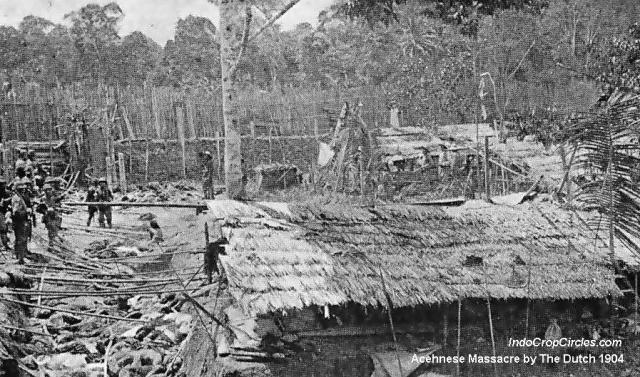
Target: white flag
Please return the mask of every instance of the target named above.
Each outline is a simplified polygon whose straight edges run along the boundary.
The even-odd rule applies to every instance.
[[[333,158],[334,154],[333,150],[329,147],[329,145],[321,142],[320,144],[319,142],[319,153],[317,162],[319,167],[323,167],[328,164],[331,160]]]

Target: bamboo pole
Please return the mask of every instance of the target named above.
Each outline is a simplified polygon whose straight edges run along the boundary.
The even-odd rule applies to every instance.
[[[396,355],[398,363],[400,374],[402,376],[404,375],[401,361],[399,353],[399,346],[397,340],[393,319],[392,315],[393,305],[389,294],[386,285],[382,269],[380,269],[380,275],[387,303],[387,312],[395,348]]]
[[[458,301],[458,306],[457,327],[457,337],[456,354],[459,360],[460,356],[461,334],[461,308],[462,306],[461,299],[459,296]],[[456,375],[460,377],[460,364],[456,362]]]
[[[635,326],[633,330],[634,335],[638,333],[638,274],[637,272],[632,275],[634,275],[635,295],[635,305],[636,309],[633,314],[633,321],[635,322]]]
[[[51,117],[49,123],[49,167],[50,167],[49,171],[49,175],[52,176],[54,175],[53,166],[53,146],[52,144],[54,127],[53,122],[53,111],[50,111],[50,115]]]
[[[312,159],[312,166],[311,171],[312,175],[313,191],[315,192],[317,187],[318,173],[318,164],[317,164],[319,152],[319,137],[318,122],[317,118],[314,118],[314,136],[315,144],[314,155]]]
[[[70,206],[98,206],[98,205],[115,207],[149,207],[172,208],[187,208],[206,209],[207,205],[204,203],[155,203],[129,202],[63,202],[62,204]]]
[[[268,136],[269,152],[269,164],[271,164],[273,163],[272,158],[272,128],[273,127],[269,126]]]
[[[47,267],[46,266],[43,270],[39,286],[39,291],[42,292],[44,286],[45,280],[45,276],[47,269]],[[41,303],[42,296],[40,294],[37,299],[37,304],[40,305]]]
[[[181,152],[181,167],[182,176],[185,180],[187,176],[186,173],[186,148],[185,137],[184,118],[184,114],[182,106],[177,106],[175,109],[176,119],[178,138],[180,144]]]
[[[221,167],[223,166],[222,162],[221,153],[221,138],[220,133],[218,129],[216,129],[215,132],[216,145],[217,165],[217,175],[218,181],[222,181],[222,176]]]
[[[109,187],[113,187],[114,179],[113,175],[112,174],[113,170],[112,169],[113,162],[111,156],[107,156],[105,159],[106,163],[106,177]]]
[[[485,198],[487,201],[491,201],[490,177],[489,154],[489,137],[485,135],[484,156],[484,172],[485,194]]]
[[[448,339],[448,306],[445,302],[445,304],[443,304],[443,332],[443,349],[447,347]]]
[[[32,330],[27,329],[4,324],[0,324],[0,327],[3,328],[16,331],[21,331],[36,335],[47,337],[52,337],[52,335],[43,333],[44,332],[39,332]]]
[[[145,183],[149,183],[149,128],[148,124],[145,124],[146,141],[145,146]]]
[[[489,323],[491,336],[492,350],[492,352],[495,359],[496,356],[496,350],[494,332],[492,316],[492,312],[490,302],[490,297],[487,297],[487,304]],[[497,368],[497,364],[494,363],[494,373],[496,377],[498,376]]]
[[[56,312],[62,312],[76,315],[107,319],[119,320],[132,322],[143,323],[147,323],[147,321],[137,319],[106,315],[91,313],[84,311],[76,311],[64,309],[56,307],[34,304],[28,302],[10,299],[2,296],[0,296],[0,300],[26,306],[33,307],[41,309],[50,310]]]
[[[121,191],[124,193],[128,192],[127,191],[127,184],[126,175],[125,162],[124,155],[121,151],[120,153],[119,151],[118,156],[119,178],[119,182]]]

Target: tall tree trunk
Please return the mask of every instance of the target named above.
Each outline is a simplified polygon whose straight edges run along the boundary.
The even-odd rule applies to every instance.
[[[245,4],[244,0],[221,0],[219,5],[220,13],[219,31],[220,35],[220,56],[222,80],[223,110],[223,118],[225,135],[224,152],[224,162],[225,180],[227,196],[231,199],[241,197],[243,193],[242,167],[240,126],[238,118],[237,89],[237,84],[234,79],[233,70],[235,59],[233,48],[239,41],[237,37],[243,26],[242,17]]]

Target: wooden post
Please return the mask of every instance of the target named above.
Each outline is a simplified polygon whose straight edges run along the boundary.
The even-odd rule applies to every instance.
[[[268,136],[269,152],[269,163],[272,164],[272,126],[269,126]]]
[[[126,193],[127,191],[126,173],[125,164],[124,154],[122,152],[118,153],[119,182],[122,193]]]
[[[156,137],[160,139],[161,132],[160,117],[158,107],[158,100],[156,90],[157,89],[152,87],[151,90],[151,104],[152,110],[154,117],[154,122]],[[148,130],[147,133],[148,135]]]
[[[486,201],[491,201],[490,180],[489,154],[489,137],[485,135],[484,158],[484,171],[485,191]]]
[[[364,168],[363,153],[361,152],[358,159],[359,164],[358,168],[359,168],[360,192],[360,195],[362,200],[364,200],[365,194],[365,177]]]
[[[399,348],[396,336],[392,314],[393,306],[390,295],[388,292],[382,269],[380,269],[380,274],[383,288],[387,303],[388,317],[392,334],[393,339],[395,346],[396,355],[398,363],[400,374],[402,376],[404,375],[402,365],[399,354]]]
[[[112,165],[113,164],[112,160],[110,156],[107,156],[106,159],[106,174],[107,184],[110,186],[108,187],[113,187]]]
[[[456,354],[460,359],[461,332],[461,309],[462,305],[461,303],[461,299],[459,296],[458,301],[458,307],[457,328],[457,343],[456,350],[457,350]],[[459,363],[456,363],[456,375],[460,377],[460,367]]]
[[[217,176],[218,180],[222,180],[222,175],[221,168],[222,164],[221,157],[221,143],[220,141],[221,137],[220,133],[218,129],[216,129],[214,136],[216,141],[216,145],[217,165]]]
[[[204,225],[205,241],[205,249],[204,268],[205,272],[206,272],[209,283],[213,282],[212,281],[212,269],[209,268],[210,263],[209,258],[209,247],[210,239],[208,223],[206,221]]]
[[[53,144],[52,146],[53,134],[54,127],[53,122],[53,113],[54,112],[50,111],[50,115],[51,117],[49,123],[49,158],[50,166],[49,175],[52,176],[54,175],[53,166]]]
[[[491,336],[492,350],[495,359],[496,353],[495,340],[494,335],[494,331],[492,318],[492,314],[490,302],[490,297],[487,297],[488,316]],[[497,368],[497,364],[494,363],[494,372],[496,377],[498,376]]]
[[[445,304],[443,304],[443,349],[447,348],[448,338],[448,306],[445,302]]]
[[[256,144],[255,137],[255,124],[253,120],[252,119],[249,123],[250,128],[251,146],[250,151],[251,149],[251,157],[252,161],[251,162],[251,166],[254,167],[256,166],[256,157],[255,148]]]
[[[318,168],[317,164],[319,152],[319,135],[318,122],[317,118],[314,118],[314,128],[315,152],[312,161],[312,173],[311,171],[312,176],[313,190],[315,193],[317,183],[318,175]]]
[[[635,321],[634,335],[637,334],[638,322],[638,276],[637,272],[635,273],[634,274],[635,296],[635,300],[634,323]]]
[[[635,294],[634,298],[636,310],[633,313],[633,320],[634,324],[633,333],[634,335],[638,334],[638,274],[637,272],[633,274],[634,278],[635,291],[634,289]]]
[[[186,150],[184,128],[184,114],[182,106],[175,107],[176,114],[176,118],[178,137],[181,149],[181,163],[182,175],[186,180]]]
[[[189,139],[192,140],[196,140],[197,138],[197,133],[195,127],[194,121],[194,117],[195,103],[193,102],[193,98],[188,98],[192,101],[187,101],[187,98],[185,98],[185,103],[187,114],[187,123],[189,127],[190,135]]]

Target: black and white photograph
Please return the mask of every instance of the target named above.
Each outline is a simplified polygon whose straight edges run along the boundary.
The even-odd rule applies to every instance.
[[[640,377],[640,315],[638,287],[640,268],[640,0],[0,0],[0,377]]]

